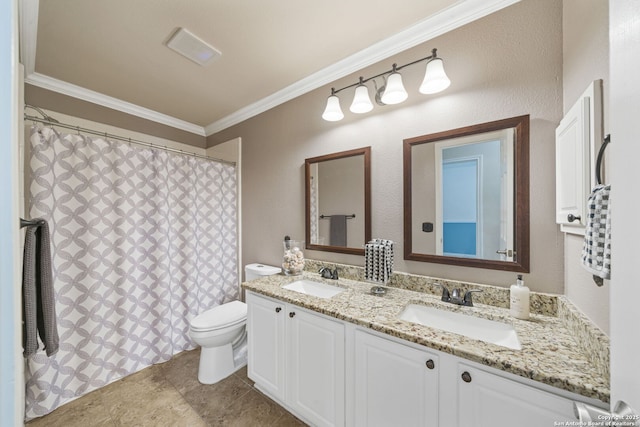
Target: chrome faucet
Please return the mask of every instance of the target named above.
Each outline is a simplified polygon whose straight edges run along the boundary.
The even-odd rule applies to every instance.
[[[451,294],[449,291],[444,285],[437,283],[433,284],[442,288],[442,294],[441,301],[447,302],[458,305],[473,307],[472,293],[477,292],[483,292],[479,289],[473,289],[466,292],[462,298],[460,289],[456,288],[451,291]]]
[[[319,271],[320,275],[324,278],[336,280],[339,278],[338,275],[338,271],[337,267],[332,271],[330,268],[326,267],[322,267]]]

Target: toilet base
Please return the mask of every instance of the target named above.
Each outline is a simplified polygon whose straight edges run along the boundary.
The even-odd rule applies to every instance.
[[[207,348],[201,347],[201,351],[199,363],[198,378],[199,382],[203,384],[214,384],[235,372],[235,368],[232,345],[230,343],[217,347],[213,347]]]

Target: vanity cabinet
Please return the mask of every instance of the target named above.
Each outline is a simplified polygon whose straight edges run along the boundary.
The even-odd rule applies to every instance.
[[[602,403],[563,390],[360,326],[339,320],[252,292],[247,290],[248,317],[248,376],[256,382],[256,387],[309,424],[316,426],[382,426],[505,427],[514,425],[528,427],[552,426],[576,420],[573,411],[574,400],[603,408]]]
[[[348,396],[354,408],[347,424],[358,426],[397,426],[494,427],[531,427],[552,426],[576,420],[573,411],[573,400],[581,400],[578,396],[457,357],[360,327],[355,327],[354,340],[354,359],[349,365],[354,372],[352,393]]]
[[[474,367],[468,363],[460,362],[457,367],[457,398],[458,426],[499,427],[511,427],[515,425],[522,427],[533,427],[561,425],[569,425],[568,421],[576,421],[573,411],[573,401],[569,399],[503,377]]]
[[[355,426],[438,426],[438,356],[434,353],[423,351],[407,346],[358,330],[355,334],[355,382],[354,386],[355,402]]]
[[[284,400],[285,339],[284,329],[285,325],[286,304],[270,299],[257,296],[251,292],[247,292],[246,300],[248,305],[247,319],[248,341],[248,376],[260,386],[262,390],[277,399]]]
[[[300,417],[314,425],[321,426],[343,426],[345,418],[345,330],[344,323],[296,306],[247,292],[248,312],[247,316],[248,338],[248,376],[256,383],[256,387],[268,394]]]

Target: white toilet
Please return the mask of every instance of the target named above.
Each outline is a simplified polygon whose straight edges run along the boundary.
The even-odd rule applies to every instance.
[[[246,355],[239,362],[234,361],[234,349],[239,349],[246,341],[246,328],[247,308],[246,304],[240,301],[233,301],[215,307],[204,312],[195,317],[190,323],[189,335],[194,342],[201,346],[201,351],[199,364],[198,379],[202,384],[213,384],[225,378],[246,364]],[[245,267],[245,276],[247,281],[260,277],[280,273],[280,268],[259,264],[250,264]]]

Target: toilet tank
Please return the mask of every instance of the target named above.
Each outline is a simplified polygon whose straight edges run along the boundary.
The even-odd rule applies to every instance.
[[[245,281],[249,281],[260,277],[277,274],[281,273],[281,268],[258,263],[254,263],[245,266]]]

